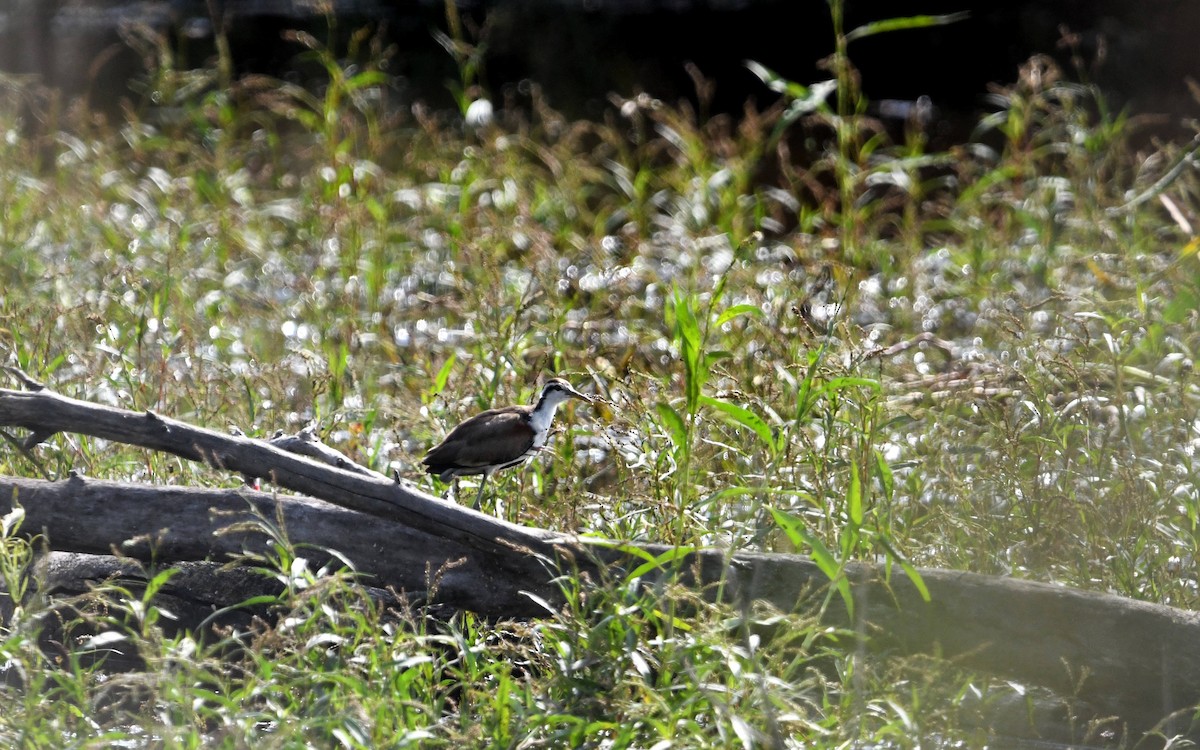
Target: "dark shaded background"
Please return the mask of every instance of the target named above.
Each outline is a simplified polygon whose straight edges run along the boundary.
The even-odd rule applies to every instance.
[[[829,77],[816,63],[833,51],[826,0],[496,0],[459,4],[468,27],[486,26],[487,51],[483,83],[495,95],[525,79],[539,83],[552,105],[573,116],[596,116],[612,91],[628,96],[643,90],[659,98],[694,97],[695,87],[684,66],[691,61],[715,86],[712,110],[738,112],[749,96],[764,104],[772,96],[744,67],[743,60],[754,59],[804,84]],[[1200,109],[1183,81],[1200,72],[1200,3],[1195,0],[982,0],[847,0],[847,28],[878,18],[969,10],[970,19],[950,26],[889,34],[855,42],[850,49],[869,98],[911,99],[927,94],[942,111],[967,113],[979,108],[988,83],[1013,81],[1019,65],[1035,53],[1050,53],[1070,68],[1070,53],[1059,44],[1064,28],[1076,33],[1088,71],[1117,104],[1143,113],[1194,114]],[[238,72],[262,72],[304,79],[304,68],[295,64],[299,46],[284,39],[284,30],[302,28],[342,49],[349,33],[368,24],[381,29],[397,51],[391,62],[402,101],[423,100],[435,106],[453,106],[446,82],[458,79],[451,58],[433,39],[432,29],[445,27],[445,6],[436,0],[147,0],[0,0],[0,67],[9,72],[38,74],[47,82],[104,104],[116,101],[139,70],[140,60],[120,42],[119,27],[138,22],[166,32],[185,65],[201,65],[212,61],[214,16],[227,30]],[[1106,51],[1099,66],[1092,69],[1100,50]]]

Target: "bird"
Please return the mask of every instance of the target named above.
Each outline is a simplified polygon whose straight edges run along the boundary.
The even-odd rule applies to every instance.
[[[472,508],[478,511],[487,481],[496,471],[521,464],[542,449],[546,442],[556,410],[563,401],[573,397],[593,404],[593,399],[577,390],[563,378],[552,378],[545,383],[535,405],[516,405],[487,410],[469,418],[452,429],[442,442],[430,450],[421,462],[428,473],[439,477],[444,482],[461,476],[484,475]]]

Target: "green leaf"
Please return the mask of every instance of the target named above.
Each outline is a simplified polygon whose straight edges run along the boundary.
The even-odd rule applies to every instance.
[[[909,579],[917,589],[924,602],[931,602],[931,595],[918,570],[890,541],[886,536],[881,536],[879,539],[892,559],[899,563]]]
[[[378,200],[373,197],[368,197],[366,204],[368,211],[376,222],[380,224],[385,224],[387,220],[388,216],[387,210]]]
[[[1163,320],[1170,324],[1177,324],[1186,320],[1200,305],[1200,300],[1193,291],[1186,289],[1180,289],[1172,300],[1168,303],[1163,311]]]
[[[456,361],[456,354],[452,353],[442,366],[435,377],[432,390],[433,394],[442,392],[446,386],[453,367]]]
[[[753,431],[762,441],[767,448],[773,453],[777,451],[778,447],[775,435],[769,425],[760,417],[748,409],[723,400],[707,396],[701,396],[700,403],[711,407],[717,410],[734,422]]]
[[[862,484],[857,462],[850,462],[851,475],[846,497],[848,516],[853,529],[861,528],[864,516]]]
[[[889,501],[893,499],[894,493],[894,476],[892,471],[882,453],[878,450],[874,450],[875,464],[875,469],[882,486],[884,498]]]
[[[695,552],[695,547],[689,546],[671,547],[659,555],[645,562],[627,574],[626,578],[627,582],[641,577],[654,570],[665,567],[667,564],[683,558]]]
[[[881,383],[877,380],[871,378],[846,376],[831,379],[827,381],[822,390],[839,390],[860,387],[875,391],[877,393],[881,393],[883,389]]]
[[[944,25],[958,22],[970,16],[969,12],[964,11],[945,15],[923,15],[886,19],[865,24],[850,31],[845,37],[848,42],[882,33]]]
[[[801,421],[816,402],[819,391],[814,391],[814,385],[819,364],[823,360],[829,343],[825,341],[816,352],[810,351],[808,355],[809,360],[803,381],[801,382],[797,398],[796,422]]]
[[[764,83],[771,90],[791,97],[795,99],[801,99],[809,96],[809,89],[801,84],[789,80],[781,76],[772,70],[755,61],[747,60],[743,62],[747,69]]]
[[[728,308],[722,312],[716,321],[716,325],[719,327],[739,316],[744,315],[750,315],[761,318],[765,317],[762,311],[758,306],[750,304],[739,304]]]
[[[142,601],[148,603],[169,580],[180,571],[175,568],[168,568],[157,573],[151,580],[147,582],[146,587],[143,593]]]
[[[931,595],[919,572],[911,562],[904,558],[898,558],[898,561],[910,580],[917,589],[924,602],[931,602]]]
[[[675,310],[677,331],[681,341],[695,350],[699,350],[701,338],[699,325],[691,305],[692,297],[676,288],[674,306]]]
[[[199,629],[201,631],[214,621],[226,614],[241,609],[256,607],[262,605],[269,605],[278,603],[281,599],[277,596],[271,595],[258,595],[244,600],[235,604],[218,609],[209,614],[200,624]]]
[[[666,428],[673,443],[677,449],[683,449],[688,441],[687,437],[688,431],[686,422],[675,409],[665,402],[659,402],[656,407],[662,425]]]
[[[831,379],[826,382],[809,397],[809,405],[816,402],[823,396],[829,393],[858,388],[865,388],[878,394],[882,393],[883,388],[880,382],[869,378],[845,376]]]
[[[770,89],[792,99],[791,104],[776,129],[774,137],[778,137],[787,126],[803,115],[820,110],[827,111],[826,99],[837,89],[837,80],[829,80],[818,82],[809,87],[793,81],[787,80],[770,69],[754,61],[746,60],[744,65]]]
[[[702,338],[699,325],[692,307],[692,297],[685,294],[677,288],[674,297],[674,310],[676,322],[676,335],[680,343],[681,353],[685,368],[685,390],[688,414],[695,414],[702,386],[707,377],[707,370],[702,353]]]
[[[592,542],[603,547],[620,551],[633,557],[641,558],[644,562],[625,576],[626,583],[641,577],[654,570],[663,568],[668,564],[685,558],[696,551],[697,547],[685,545],[671,548],[656,556],[635,545],[611,542],[607,540],[597,539]],[[691,631],[692,627],[687,621],[655,608],[650,610],[655,616],[665,620],[669,620],[674,628],[686,632]],[[531,594],[525,594],[552,612],[551,606],[544,600]]]
[[[381,71],[372,71],[368,70],[357,74],[347,79],[345,83],[347,91],[353,91],[363,88],[373,86],[384,86],[390,81],[390,77]]]
[[[800,118],[815,112],[829,112],[829,106],[825,103],[830,95],[837,90],[837,81],[832,79],[814,84],[807,96],[794,99],[782,116],[773,133],[773,138],[777,139],[783,130]]]
[[[813,560],[818,567],[836,587],[845,604],[849,616],[853,619],[854,602],[848,579],[843,575],[843,567],[820,539],[808,531],[801,519],[788,513],[770,508],[775,521],[799,550],[806,546],[810,548]]]

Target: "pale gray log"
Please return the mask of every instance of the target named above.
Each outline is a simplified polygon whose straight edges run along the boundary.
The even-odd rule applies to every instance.
[[[381,588],[392,587],[401,593],[424,595],[433,581],[438,603],[491,615],[519,616],[545,613],[522,589],[553,600],[558,589],[549,585],[545,564],[511,551],[503,557],[407,527],[395,521],[372,517],[311,498],[277,495],[245,489],[227,490],[117,483],[75,477],[61,482],[0,478],[0,494],[25,508],[24,533],[45,535],[52,549],[98,554],[119,554],[143,560],[169,561],[210,559],[224,563],[245,553],[270,553],[271,537],[253,528],[260,518],[277,525],[315,569],[337,559],[327,551],[340,552],[363,576],[363,583]]]
[[[0,424],[25,427],[43,439],[57,431],[75,432],[170,453],[228,471],[268,479],[279,486],[353,510],[385,518],[473,549],[498,554],[502,560],[513,560],[512,549],[523,549],[548,559],[553,556],[554,544],[573,542],[570,536],[519,526],[442,500],[386,478],[350,472],[275,448],[265,441],[219,433],[148,412],[138,413],[68,398],[46,390],[29,392],[0,389]],[[529,573],[535,567],[523,562],[521,570]]]

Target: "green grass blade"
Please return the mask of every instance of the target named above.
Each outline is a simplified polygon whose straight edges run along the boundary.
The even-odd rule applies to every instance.
[[[716,325],[719,327],[732,320],[742,315],[750,315],[760,318],[764,317],[762,310],[758,306],[750,304],[738,304],[730,307],[723,311],[716,320]]]
[[[881,535],[879,539],[889,555],[902,567],[910,581],[918,591],[924,602],[931,602],[931,595],[919,571],[891,542],[887,537]]]
[[[677,329],[682,343],[698,352],[701,346],[701,334],[699,325],[692,307],[692,297],[676,288],[674,307]]]
[[[597,545],[618,551],[631,556],[641,558],[644,562],[625,575],[626,584],[633,579],[639,578],[654,570],[663,568],[668,564],[684,558],[692,554],[698,549],[694,546],[688,545],[673,547],[658,555],[654,555],[644,549],[632,544],[612,543],[605,540],[596,540]],[[525,594],[532,599],[537,599],[533,594]]]
[[[218,619],[225,614],[236,611],[240,609],[249,609],[254,607],[274,604],[280,602],[280,597],[273,595],[257,595],[246,599],[234,604],[215,610],[202,621],[196,631],[203,631],[209,624]]]
[[[837,82],[833,80],[821,81],[809,86],[785,79],[772,70],[754,61],[747,60],[743,64],[770,89],[791,99],[791,103],[780,125],[785,126],[801,116],[816,111],[827,111],[825,100],[837,89]],[[778,137],[781,131],[777,128],[774,137]]]
[[[431,390],[432,394],[440,393],[445,389],[457,357],[456,353],[452,352],[439,370],[434,380],[433,387]]]
[[[891,469],[881,451],[875,449],[873,452],[875,460],[875,471],[880,480],[883,492],[884,498],[889,501],[893,499],[895,483],[894,475]]]
[[[360,89],[375,86],[384,86],[388,84],[391,79],[389,75],[380,71],[373,71],[369,70],[350,77],[345,80],[346,91],[351,92]]]
[[[638,557],[648,562],[653,561],[656,557],[649,552],[635,545],[618,542],[603,538],[595,538],[590,540],[591,543],[598,547],[616,550],[629,555]]]
[[[168,568],[157,573],[152,579],[147,582],[142,598],[143,602],[149,603],[161,588],[167,584],[172,577],[174,577],[180,571],[175,568]]]
[[[845,376],[830,379],[812,393],[808,400],[810,405],[817,402],[822,397],[828,393],[833,393],[856,388],[865,388],[877,394],[881,394],[883,390],[882,385],[878,380],[861,377]]]
[[[695,546],[680,546],[671,548],[647,561],[628,573],[626,577],[626,581],[641,577],[654,570],[664,568],[670,563],[681,559],[695,552]]]
[[[707,374],[702,350],[703,344],[701,330],[692,306],[692,297],[676,288],[674,299],[674,312],[676,323],[676,334],[679,341],[685,370],[685,389],[687,401],[687,411],[689,415],[694,414],[697,408],[701,389]]]
[[[860,473],[857,462],[850,462],[851,475],[846,497],[848,515],[851,525],[856,529],[861,528],[864,517],[863,493]]]
[[[777,445],[775,436],[770,426],[760,417],[748,409],[714,397],[702,396],[699,402],[717,410],[734,422],[754,432],[772,453],[776,453]]]
[[[1200,305],[1200,297],[1195,290],[1200,288],[1200,277],[1193,282],[1194,289],[1181,288],[1177,289],[1175,297],[1168,302],[1163,311],[1162,315],[1164,321],[1170,324],[1178,324],[1184,322]]]
[[[685,421],[678,412],[665,402],[659,402],[656,406],[656,410],[659,416],[661,424],[666,429],[671,440],[677,449],[683,449],[687,443],[687,427]]]
[[[817,350],[808,352],[808,362],[804,373],[804,377],[799,386],[796,401],[796,408],[795,421],[801,422],[816,402],[820,392],[816,379],[819,367],[824,358],[829,346],[829,342],[825,340]]]
[[[923,15],[886,19],[865,24],[854,29],[846,34],[846,41],[848,42],[882,33],[944,25],[959,22],[970,16],[969,12],[964,11],[955,13],[942,15]]]
[[[771,507],[771,513],[775,521],[797,549],[809,548],[814,562],[836,587],[852,619],[854,614],[854,602],[848,579],[844,575],[843,567],[824,543],[806,528],[802,519]]]

